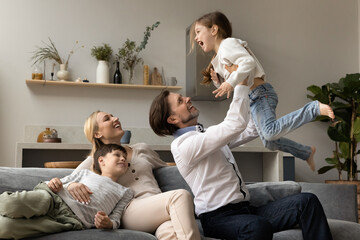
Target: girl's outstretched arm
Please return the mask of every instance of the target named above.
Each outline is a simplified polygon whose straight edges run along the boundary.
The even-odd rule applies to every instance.
[[[227,98],[229,98],[231,93],[234,89],[229,83],[225,82],[223,82],[218,89],[214,90],[213,93],[213,94],[217,94],[215,95],[216,99],[218,97],[224,96],[222,95],[227,94]]]
[[[229,83],[225,82],[223,82],[219,87],[220,82],[217,75],[215,71],[212,70],[211,75],[215,86],[219,88],[215,90],[212,93],[217,95],[214,97],[220,97],[227,93],[227,98],[231,97],[230,96],[230,94],[233,90],[233,88]],[[234,64],[229,66],[225,65],[226,70],[230,73],[230,74],[238,69],[238,65],[234,65]],[[243,82],[242,81],[243,85],[247,85],[247,82],[248,78],[246,78]]]

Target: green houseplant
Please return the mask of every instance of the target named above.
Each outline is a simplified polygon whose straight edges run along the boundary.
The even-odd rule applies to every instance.
[[[142,42],[141,42],[139,46],[137,46],[135,42],[128,39],[126,40],[116,55],[116,57],[121,63],[122,61],[123,68],[127,70],[129,73],[129,82],[131,83],[133,82],[134,70],[135,66],[139,63],[144,61],[138,56],[141,51],[145,48],[148,42],[148,40],[151,34],[149,33],[159,26],[160,22],[158,21],[151,26],[147,26],[145,31],[144,34],[144,38]]]
[[[320,87],[313,84],[306,89],[314,95],[307,95],[307,97],[313,100],[317,100],[323,103],[329,104],[334,109],[335,118],[328,128],[327,132],[330,139],[334,141],[335,147],[333,151],[333,156],[325,159],[325,161],[330,165],[322,167],[317,171],[320,175],[332,169],[337,169],[339,176],[339,180],[342,180],[342,171],[346,171],[348,180],[352,181],[357,179],[357,164],[356,157],[360,152],[358,149],[358,144],[360,141],[360,73],[355,73],[353,74],[348,74],[337,83],[328,83]],[[315,120],[322,121],[330,121],[323,117],[319,117]]]
[[[107,44],[105,43],[101,46],[94,46],[91,50],[91,55],[97,59],[99,61],[105,61],[109,62],[110,59],[112,55],[113,51],[111,47]]]
[[[110,74],[109,71],[109,61],[112,55],[113,50],[112,49],[108,44],[105,43],[101,46],[94,46],[91,50],[91,55],[97,59],[98,61],[98,65],[96,71],[96,82],[99,83],[109,83]]]

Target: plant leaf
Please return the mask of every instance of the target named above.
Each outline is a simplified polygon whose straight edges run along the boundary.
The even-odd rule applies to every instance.
[[[112,49],[108,44],[105,43],[101,46],[94,46],[91,50],[91,55],[97,59],[98,60],[100,60],[109,61],[112,55],[113,50]]]
[[[322,88],[319,88],[321,87],[314,85],[312,85],[310,86],[306,89],[314,94],[314,96],[307,95],[307,97],[313,100],[317,100],[323,103],[328,104],[329,104],[329,92],[326,85],[322,86]]]
[[[347,127],[346,123],[340,121],[334,126],[329,126],[328,131],[328,135],[333,141],[340,142],[346,142],[350,141],[349,134],[349,130]]]
[[[331,158],[326,158],[325,161],[330,164],[334,164],[334,165],[338,163],[338,159],[335,157]]]
[[[341,157],[345,159],[348,159],[350,156],[350,150],[349,146],[350,146],[348,142],[341,142],[340,141],[339,146],[341,153]]]
[[[354,122],[354,135],[360,134],[360,117],[356,117],[355,121]]]
[[[323,174],[332,169],[336,167],[334,166],[325,166],[323,167],[318,170],[318,174]]]

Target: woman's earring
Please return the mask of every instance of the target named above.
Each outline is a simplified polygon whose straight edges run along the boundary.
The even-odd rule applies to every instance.
[[[128,167],[130,167],[130,165],[132,164],[128,163]]]

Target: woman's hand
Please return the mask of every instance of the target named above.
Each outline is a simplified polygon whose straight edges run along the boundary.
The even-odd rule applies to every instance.
[[[218,89],[214,90],[213,93],[213,94],[217,94],[215,96],[216,98],[219,97],[223,96],[226,92],[227,94],[227,98],[231,97],[230,96],[231,91],[232,92],[234,88],[231,86],[232,85],[226,82],[223,82]]]
[[[81,183],[72,183],[68,185],[67,189],[73,198],[78,201],[84,204],[86,203],[90,203],[90,194],[92,194],[91,190],[85,185]]]
[[[63,186],[62,183],[59,178],[54,178],[50,180],[48,184],[48,186],[52,191],[52,192],[56,193],[60,191],[61,190]]]
[[[96,227],[96,228],[101,229],[111,229],[113,228],[113,224],[109,217],[107,216],[105,212],[101,211],[98,211],[96,215],[95,214],[94,223]]]

